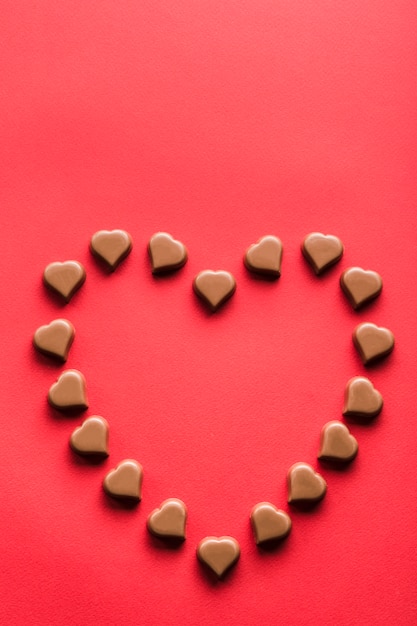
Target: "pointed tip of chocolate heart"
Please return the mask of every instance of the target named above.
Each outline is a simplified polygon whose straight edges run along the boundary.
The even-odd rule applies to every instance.
[[[197,548],[197,558],[206,566],[220,579],[225,575],[238,560],[240,556],[240,547],[238,541],[232,537],[228,536],[214,537],[216,536],[208,536],[200,541]]]
[[[82,373],[77,370],[73,369],[71,370],[65,370],[59,377],[57,382],[53,383],[48,392],[48,401],[52,407],[61,411],[71,412],[84,410],[88,408],[88,402],[86,392],[86,382]]]
[[[100,230],[93,235],[90,242],[90,249],[93,255],[105,264],[110,271],[114,271],[130,253],[132,248],[132,238],[126,231],[118,229],[109,231],[107,230]]]
[[[317,232],[313,232],[306,236],[301,245],[301,249],[304,256],[313,269],[316,275],[320,275],[340,260],[343,254],[344,250],[343,244],[339,238],[333,235],[327,235]]]
[[[288,502],[306,508],[317,503],[325,497],[327,489],[327,484],[323,477],[312,468],[309,464],[302,462],[297,462],[290,467],[287,477],[288,493]]]
[[[169,233],[163,232],[156,232],[150,239],[148,245],[148,251],[151,262],[152,274],[160,274],[169,273],[179,269],[184,266],[188,258],[188,253],[185,245],[181,242],[173,238]]]
[[[50,263],[45,269],[43,275],[43,280],[45,285],[56,294],[62,297],[68,303],[76,292],[84,283],[86,279],[86,273],[84,268],[80,262],[72,261],[58,262]]]

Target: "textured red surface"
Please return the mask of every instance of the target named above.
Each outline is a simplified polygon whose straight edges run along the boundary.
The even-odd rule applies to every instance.
[[[415,370],[416,354],[416,43],[417,4],[410,0],[387,1],[181,0],[39,2],[3,0],[1,27],[1,245],[3,264],[1,287],[1,511],[0,623],[5,624],[379,624],[415,624],[417,554]],[[386,400],[382,415],[369,426],[351,425],[360,446],[359,456],[347,471],[321,470],[329,484],[326,500],[310,513],[293,512],[293,533],[279,551],[265,554],[254,546],[248,517],[252,505],[266,499],[286,509],[285,471],[296,461],[316,462],[321,425],[340,416],[346,380],[365,371],[350,341],[354,326],[365,319],[390,328],[397,338],[394,354],[368,374]],[[62,369],[37,356],[30,343],[34,329],[60,315],[70,319],[78,332],[67,364],[86,375],[91,414],[102,414],[111,425],[111,457],[100,466],[79,461],[68,448],[69,435],[82,418],[62,418],[47,407],[46,391]],[[146,515],[167,497],[181,497],[189,507],[188,539],[179,550],[164,549],[146,534]],[[197,541],[209,534],[232,534],[242,545],[241,561],[224,583],[214,584],[194,558]],[[143,502],[133,511],[109,503],[100,488],[103,475],[125,457],[137,458],[144,466]],[[228,269],[239,283],[234,297],[217,316],[207,315],[191,291],[192,276],[203,268]],[[281,279],[274,284],[251,278],[242,265],[244,248],[268,232],[279,236],[285,245]],[[341,270],[353,264],[381,272],[385,283],[381,298],[362,312],[352,312],[337,284]],[[88,281],[68,306],[61,306],[44,290],[40,275],[48,262],[75,258],[85,264]],[[132,254],[114,275],[105,275],[88,251],[89,237],[100,228],[125,228],[135,239]],[[176,276],[153,279],[145,250],[149,236],[164,229],[187,244],[190,262]],[[341,236],[346,248],[342,262],[322,279],[315,278],[298,248],[305,233],[316,230]]]

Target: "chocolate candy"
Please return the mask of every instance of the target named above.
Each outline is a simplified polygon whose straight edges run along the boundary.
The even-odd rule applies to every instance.
[[[252,244],[247,250],[244,257],[244,263],[248,270],[257,274],[272,278],[279,278],[281,271],[281,266],[283,247],[281,241],[275,236],[269,235],[261,238],[256,244]]]
[[[383,399],[381,394],[374,387],[371,381],[364,377],[358,376],[350,379],[346,385],[343,412],[343,415],[347,417],[372,418],[377,416],[381,412],[383,405]]]
[[[394,336],[391,331],[383,327],[379,327],[372,323],[362,323],[357,326],[353,333],[353,340],[354,344],[357,349],[364,364],[368,365],[386,356],[391,353],[394,347]]]
[[[232,274],[226,271],[220,271],[204,270],[196,276],[193,283],[193,287],[196,294],[208,305],[212,312],[216,311],[232,296],[236,289],[236,282]]]
[[[143,468],[137,461],[130,459],[125,459],[114,469],[109,472],[104,479],[103,484],[104,491],[110,496],[114,498],[128,501],[137,502],[141,501],[141,495],[143,475]]]
[[[152,271],[154,274],[167,272],[179,269],[186,263],[188,256],[186,248],[181,242],[174,239],[170,234],[163,232],[158,232],[151,237],[148,246],[148,250],[151,261]]]
[[[82,373],[77,370],[65,370],[59,377],[56,383],[51,385],[48,395],[48,400],[51,406],[61,411],[73,411],[84,410],[88,408],[88,402],[86,392],[86,382]]]
[[[358,309],[375,298],[381,293],[383,284],[381,277],[376,271],[366,271],[358,267],[353,267],[344,271],[340,278],[340,284],[349,301],[354,309]]]
[[[327,488],[326,482],[320,474],[316,473],[312,467],[308,464],[303,462],[298,462],[291,466],[288,472],[287,480],[288,490],[288,502],[292,504],[300,504],[305,505],[313,504],[324,498]]]
[[[70,447],[77,453],[84,456],[107,457],[109,454],[108,448],[109,428],[107,421],[103,418],[99,416],[91,416],[84,421],[81,426],[77,427],[73,432],[70,438]]]
[[[313,232],[306,236],[301,246],[302,253],[313,269],[316,274],[320,274],[340,260],[343,254],[344,248],[342,242],[338,237],[331,235],[326,235],[317,232]]]
[[[68,303],[76,291],[82,286],[86,278],[85,268],[78,261],[67,261],[65,262],[55,262],[48,265],[44,270],[43,279],[46,286],[54,292],[58,294]]]
[[[164,501],[159,508],[154,510],[149,516],[147,522],[147,527],[150,533],[162,539],[174,540],[181,541],[185,540],[185,528],[187,516],[187,510],[185,504],[180,500],[175,498],[171,498]]]
[[[218,578],[222,578],[226,573],[238,560],[240,556],[240,548],[239,544],[233,537],[225,536],[218,537],[210,536],[201,540],[197,548],[197,556],[199,560],[213,572],[215,573]]]
[[[250,518],[256,544],[270,544],[278,542],[282,540],[288,536],[291,530],[292,525],[291,520],[287,513],[276,508],[273,504],[266,502],[262,502],[254,506],[252,510]]]
[[[69,351],[74,339],[75,334],[75,330],[71,322],[65,319],[56,319],[49,324],[41,326],[35,332],[33,339],[33,344],[38,351],[44,354],[55,358],[61,361],[66,362]]]
[[[129,254],[132,248],[132,240],[129,234],[125,231],[116,229],[111,231],[103,230],[96,232],[92,237],[90,243],[90,249],[94,256],[103,261],[110,271],[114,271],[117,267]]]
[[[328,461],[338,463],[346,463],[351,461],[356,457],[358,450],[358,444],[355,438],[350,433],[347,427],[342,423],[338,421],[329,421],[323,428],[321,433],[320,450],[318,456],[319,460],[324,461]]]

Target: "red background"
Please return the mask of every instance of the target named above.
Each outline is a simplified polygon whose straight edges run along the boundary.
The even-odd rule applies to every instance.
[[[0,622],[6,624],[392,624],[415,624],[417,553],[415,369],[416,345],[416,36],[417,4],[411,0],[309,0],[93,1],[2,1],[1,37],[1,289],[1,513]],[[266,499],[287,510],[285,475],[290,464],[302,460],[315,465],[320,428],[331,419],[340,419],[345,381],[365,372],[349,338],[356,323],[367,320],[389,327],[397,338],[394,353],[368,374],[386,400],[382,414],[370,426],[351,425],[360,446],[358,459],[345,471],[321,470],[328,483],[327,499],[312,512],[293,512],[293,533],[279,551],[265,554],[254,546],[248,517],[253,504]],[[84,464],[69,451],[68,437],[82,417],[61,417],[47,406],[46,393],[61,369],[35,354],[30,342],[35,328],[59,316],[70,318],[78,332],[66,366],[81,369],[87,380],[91,414],[101,414],[111,423],[111,456],[101,465]],[[149,538],[144,525],[149,512],[168,496],[183,498],[189,509],[188,538],[180,550],[165,549]],[[103,475],[125,457],[137,458],[144,466],[143,501],[131,511],[108,502],[101,489]],[[195,547],[202,536],[235,535],[242,547],[241,560],[225,582],[212,583],[195,559]],[[245,247],[267,233],[279,235],[284,245],[282,276],[275,284],[252,279],[242,265]],[[204,268],[228,269],[239,283],[234,297],[215,317],[207,314],[191,291],[192,276]],[[385,285],[380,299],[358,314],[351,309],[337,285],[340,272],[353,264],[381,272]],[[87,282],[68,306],[62,306],[44,290],[40,277],[47,262],[77,258],[87,269]],[[189,262],[173,277],[153,279],[145,250],[150,235],[165,229],[188,245]],[[102,229],[125,228],[135,240],[132,254],[114,275],[106,275],[88,252],[90,235]],[[300,254],[300,240],[313,230],[339,235],[346,246],[342,263],[318,280]]]

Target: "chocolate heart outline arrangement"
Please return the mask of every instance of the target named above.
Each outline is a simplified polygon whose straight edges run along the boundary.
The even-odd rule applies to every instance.
[[[327,482],[309,463],[297,462],[287,472],[288,504],[311,509],[326,496]],[[289,515],[268,502],[261,502],[254,506],[249,517],[256,545],[276,547],[291,533],[292,523]],[[343,422],[332,420],[323,426],[320,438],[320,449],[317,457],[320,462],[340,467],[352,463],[358,452],[358,442]],[[383,399],[370,380],[363,376],[354,376],[346,384],[343,417],[360,422],[373,420],[382,411]],[[161,540],[173,542],[177,545],[186,539],[187,506],[176,498],[168,498],[148,516],[147,524],[148,532]],[[48,395],[49,404],[59,411],[71,413],[85,411],[89,407],[84,376],[76,369],[62,371],[55,383],[51,385]],[[102,487],[109,497],[136,504],[141,500],[143,469],[140,463],[132,459],[124,459],[104,477]],[[69,444],[75,454],[100,460],[108,457],[109,424],[102,416],[92,415],[73,431]],[[266,235],[247,248],[243,261],[248,271],[271,281],[280,278],[283,249],[281,241],[273,235]],[[218,578],[222,578],[240,558],[240,546],[232,536],[215,537],[209,536],[201,540],[196,550],[197,558]],[[236,281],[231,273],[224,270],[203,270],[193,279],[193,291],[214,314],[236,291]],[[64,364],[75,336],[75,329],[67,319],[57,319],[35,330],[32,343],[39,352]],[[394,346],[394,336],[391,331],[363,321],[353,330],[352,341],[366,367],[391,353]],[[382,279],[376,272],[353,267],[345,270],[339,278],[340,286],[355,311],[379,296],[382,289]],[[153,274],[178,271],[189,260],[186,247],[166,232],[157,232],[151,238],[147,246]],[[90,252],[112,273],[132,250],[132,237],[125,231],[118,229],[113,231],[97,231],[90,240]],[[318,276],[340,260],[345,248],[337,237],[314,232],[306,236],[301,245],[302,254]],[[67,304],[86,279],[85,268],[77,261],[52,262],[44,269],[43,280],[47,288],[63,298]]]

